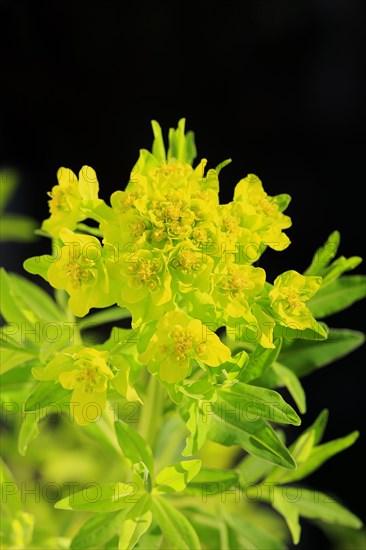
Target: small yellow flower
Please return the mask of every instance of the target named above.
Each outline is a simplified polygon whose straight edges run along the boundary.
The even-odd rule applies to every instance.
[[[147,349],[139,356],[140,360],[146,362],[150,371],[154,374],[159,373],[161,380],[170,383],[175,383],[184,379],[189,373],[192,366],[192,362],[196,359],[209,366],[216,367],[227,361],[231,355],[230,350],[221,341],[218,337],[197,319],[192,318],[182,312],[172,311],[165,314],[158,322],[156,326],[156,331],[149,343]]]
[[[107,364],[109,355],[108,352],[103,352],[90,348],[79,346],[67,348],[48,363],[45,368],[35,368],[31,370],[34,377],[40,380],[58,380],[65,389],[72,390],[70,405],[71,414],[76,420],[78,424],[83,425],[98,419],[105,408],[106,404],[106,396],[108,381],[114,378],[114,374]]]
[[[304,276],[295,271],[291,270],[279,275],[274,282],[274,288],[270,291],[269,296],[272,309],[281,324],[302,330],[313,327],[316,322],[305,303],[317,292],[321,285],[322,278],[315,276]]]
[[[234,203],[239,208],[241,225],[260,235],[261,241],[264,244],[275,250],[281,251],[288,247],[290,243],[289,239],[283,231],[291,226],[291,221],[290,217],[283,214],[280,209],[279,197],[271,197],[264,191],[260,178],[250,173],[246,178],[242,179],[236,186],[234,194]]]
[[[64,245],[60,251],[60,258],[55,258],[48,269],[47,276],[49,282],[54,288],[66,290],[70,296],[69,303],[72,312],[79,317],[85,316],[92,307],[107,307],[115,303],[114,297],[110,290],[110,284],[107,269],[102,258],[103,253],[100,242],[94,237],[74,233],[65,228],[59,232]]]
[[[90,217],[92,210],[98,206],[102,201],[98,197],[99,186],[96,174],[92,168],[87,166],[83,166],[79,173],[79,179],[70,169],[62,167],[57,172],[58,185],[54,186],[49,193],[50,198],[49,203],[50,217],[42,223],[42,229],[47,232],[52,236],[57,238],[61,229],[65,227],[71,230],[75,229],[78,222]]]

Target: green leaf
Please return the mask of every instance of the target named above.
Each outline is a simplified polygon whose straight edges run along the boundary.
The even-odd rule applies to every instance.
[[[210,404],[210,409],[205,412],[210,421],[208,434],[209,438],[225,446],[238,445],[248,452],[254,455],[286,468],[295,468],[296,465],[290,453],[282,443],[274,431],[268,423],[261,418],[253,418],[250,420],[243,418],[243,415],[238,414],[238,407],[232,407],[228,402],[219,402]]]
[[[220,399],[231,406],[236,411],[237,415],[242,416],[247,420],[251,421],[254,417],[261,418],[280,423],[299,425],[301,421],[297,414],[289,404],[285,402],[281,395],[275,391],[257,386],[247,384],[237,383],[231,386],[222,388],[219,392]]]
[[[88,550],[91,548],[99,548],[107,542],[118,532],[119,532],[124,519],[128,511],[128,509],[117,512],[100,514],[98,514],[93,516],[84,523],[81,528],[73,539],[70,546],[71,550]]]
[[[202,468],[198,474],[188,484],[185,490],[185,493],[192,494],[202,497],[202,494],[206,494],[207,496],[217,494],[223,489],[227,490],[239,481],[239,474],[234,470],[226,470],[206,468]]]
[[[322,287],[328,284],[337,279],[346,272],[354,269],[362,262],[362,258],[358,256],[347,258],[341,256],[335,260],[327,270],[325,275],[323,275]]]
[[[226,483],[231,485],[238,481],[238,473],[234,470],[228,470],[208,468],[201,468],[201,469],[194,478],[194,479],[189,482],[190,486],[199,484],[208,483]]]
[[[324,286],[308,301],[307,305],[315,317],[320,319],[338,312],[347,308],[357,301],[366,297],[366,275],[351,275],[341,277]]]
[[[278,204],[279,208],[279,209],[282,213],[287,208],[291,201],[291,196],[287,194],[280,194],[273,197],[274,201]]]
[[[0,456],[0,480],[2,511],[9,515],[11,517],[15,516],[23,508],[21,496],[21,491],[19,491],[19,485],[14,478],[12,473],[6,464]],[[7,506],[3,506],[4,503]]]
[[[272,463],[252,455],[246,455],[236,468],[240,478],[240,482],[244,484],[249,483],[256,483],[265,478],[275,467]]]
[[[284,497],[283,492],[282,493],[283,488],[274,487],[272,502],[273,508],[282,515],[286,522],[290,531],[292,538],[294,544],[296,545],[300,540],[301,531],[301,527],[299,521],[299,512],[297,507],[294,502]]]
[[[151,123],[153,131],[154,137],[152,148],[152,153],[157,159],[161,161],[166,162],[166,154],[164,142],[161,128],[158,122],[152,119]]]
[[[4,373],[0,377],[0,383],[1,393],[6,395],[10,393],[14,392],[18,395],[22,395],[23,397],[23,392],[27,394],[33,389],[34,385],[34,379],[29,368],[25,368],[22,366],[18,366],[13,369]]]
[[[283,347],[278,361],[289,368],[299,377],[308,374],[314,370],[325,366],[350,353],[364,343],[365,337],[361,332],[345,329],[331,329],[327,341],[294,341],[287,347]]]
[[[0,212],[3,212],[15,191],[17,187],[18,183],[18,177],[17,173],[11,170],[3,169],[0,172]]]
[[[29,443],[35,439],[39,434],[38,422],[34,415],[26,415],[22,422],[18,438],[18,450],[21,455],[25,456]]]
[[[327,409],[323,409],[312,425],[304,432],[304,434],[312,432],[314,435],[314,445],[317,445],[322,440],[327,424],[329,415],[329,411]]]
[[[144,462],[149,471],[152,478],[154,475],[154,461],[152,451],[147,442],[134,430],[127,424],[119,420],[115,424],[116,435],[121,449],[126,457],[132,461],[132,463]]]
[[[304,414],[306,411],[306,396],[303,388],[298,378],[294,372],[288,368],[284,366],[279,363],[273,363],[272,368],[275,373],[286,387],[293,398],[300,412],[300,413]]]
[[[93,483],[88,484],[83,490],[67,497],[59,501],[55,504],[55,508],[59,509],[70,510],[100,512],[109,512],[121,510],[135,504],[141,497],[141,493],[138,492],[137,484],[132,482],[126,483],[116,482],[118,483]]]
[[[166,467],[160,471],[156,478],[155,482],[156,484],[155,491],[162,492],[180,492],[184,490],[189,482],[197,475],[201,467],[201,461],[196,459],[179,462],[174,465]]]
[[[182,453],[183,456],[191,456],[197,453],[201,449],[207,438],[208,424],[206,420],[203,407],[204,407],[203,403],[208,403],[207,401],[203,402],[201,401],[191,400],[185,409],[186,414],[182,413],[183,418],[186,420],[186,426],[190,433],[186,439],[186,445]]]
[[[159,525],[164,536],[169,544],[169,548],[173,550],[199,550],[201,547],[197,534],[191,524],[186,517],[164,498],[157,495],[155,495],[153,499],[153,507],[154,517]]]
[[[326,324],[323,322],[319,323],[315,321],[311,328],[307,328],[303,330],[299,328],[295,328],[288,326],[276,325],[274,329],[274,336],[282,338],[284,344],[288,341],[292,341],[300,339],[315,341],[316,340],[320,341],[325,340],[328,336],[328,332]]]
[[[48,329],[56,326],[57,331],[59,331],[60,325],[60,321],[63,319],[60,311],[47,293],[42,290],[32,283],[17,275],[8,273],[2,268],[0,273],[1,309],[1,313],[4,318],[9,324],[2,332],[5,338],[7,334],[13,335],[14,339],[21,344],[26,344],[27,352],[31,347],[37,349],[44,343],[49,346],[48,337]]]
[[[34,354],[19,350],[10,349],[6,347],[0,346],[0,353],[1,357],[0,372],[2,374],[18,366],[26,363],[29,361],[34,359]]]
[[[34,231],[38,225],[36,221],[24,215],[12,214],[6,214],[2,219],[0,225],[0,241],[15,242],[29,242],[35,239]]]
[[[327,267],[331,261],[336,255],[339,247],[340,241],[340,234],[338,231],[334,231],[328,238],[324,245],[316,251],[311,263],[309,267],[305,270],[304,275],[322,275]]]
[[[333,523],[357,529],[361,527],[362,523],[357,517],[326,494],[295,487],[285,487],[274,487],[273,498],[272,505],[286,520],[292,535],[294,544],[298,543],[300,536],[300,526],[298,522],[299,515],[311,519],[318,519],[329,523]]]
[[[21,298],[23,303],[27,309],[31,310],[40,321],[45,322],[55,323],[58,321],[66,321],[66,318],[64,314],[47,292],[42,289],[37,285],[23,277],[14,273],[10,273],[9,275],[14,293]]]
[[[144,535],[149,528],[152,522],[151,501],[150,495],[145,495],[131,508],[122,524],[122,527],[119,540],[119,550],[130,550],[135,547],[142,535]]]
[[[307,460],[314,446],[320,442],[323,436],[326,426],[328,418],[328,412],[325,408],[319,415],[311,426],[308,427],[295,441],[289,448],[292,455],[296,462],[298,467]],[[281,480],[284,475],[283,469],[276,467],[266,467],[266,463],[257,459],[253,460],[254,457],[247,456],[239,466],[242,478],[246,481],[256,482],[265,477],[278,480]]]
[[[33,393],[28,398],[25,404],[25,412],[38,412],[53,405],[64,404],[68,404],[70,400],[70,390],[65,389],[56,381],[43,382],[43,381],[38,384]]]
[[[353,432],[346,436],[312,448],[311,451],[304,462],[298,464],[296,471],[286,472],[283,470],[276,469],[268,476],[267,481],[270,482],[274,482],[283,484],[297,481],[306,477],[319,468],[328,460],[335,455],[353,445],[359,436],[359,432]]]
[[[261,550],[285,550],[284,544],[279,540],[267,533],[263,530],[258,528],[256,525],[249,521],[245,521],[243,517],[233,514],[229,514],[224,512],[224,517],[227,523],[236,533],[240,535],[240,539],[242,544],[246,545],[241,547],[247,549],[251,548]]]
[[[240,373],[238,378],[241,382],[246,383],[263,375],[266,371],[277,358],[280,352],[282,343],[281,339],[274,340],[275,349],[266,349],[258,344],[253,352],[249,354],[249,360],[247,364]]]
[[[0,297],[1,313],[6,322],[12,324],[16,324],[27,323],[27,329],[30,325],[29,318],[25,316],[20,305],[20,300],[16,297],[13,286],[11,283],[10,275],[2,267],[0,270]],[[33,315],[33,322],[36,320]]]

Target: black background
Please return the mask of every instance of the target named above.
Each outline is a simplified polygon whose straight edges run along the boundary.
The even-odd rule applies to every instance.
[[[46,192],[55,184],[58,166],[67,166],[78,172],[84,163],[96,168],[103,198],[108,199],[111,192],[124,186],[141,147],[151,147],[150,119],[157,119],[165,130],[185,116],[188,129],[194,129],[199,156],[208,159],[211,167],[230,156],[234,162],[221,173],[222,201],[230,201],[235,183],[249,172],[257,173],[270,195],[288,191],[294,198],[288,210],[294,225],[288,232],[293,244],[283,253],[268,252],[263,263],[271,279],[286,269],[304,270],[316,249],[335,228],[342,233],[341,253],[347,256],[364,253],[363,229],[366,205],[360,194],[364,183],[364,128],[363,97],[365,92],[362,54],[365,23],[364,3],[351,0],[282,1],[274,0],[211,3],[204,10],[183,2],[137,4],[133,7],[114,2],[33,1],[5,0],[0,2],[2,61],[0,148],[3,165],[19,171],[22,185],[10,207],[41,220],[48,216]],[[361,428],[365,409],[364,386],[360,383],[365,365],[365,350],[361,350],[304,380],[308,398],[308,412],[302,424],[306,427],[325,406],[331,411],[327,440]],[[336,492],[346,505],[362,517],[363,499],[360,489],[363,463],[360,440],[352,449],[333,459],[308,479],[319,490]],[[23,257],[45,252],[46,243],[40,239],[36,244],[3,246],[5,267],[20,271]],[[359,304],[329,320],[331,326],[364,329],[363,306]],[[318,530],[306,525],[300,548],[328,547]]]

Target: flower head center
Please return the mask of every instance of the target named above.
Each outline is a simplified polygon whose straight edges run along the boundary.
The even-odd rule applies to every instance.
[[[181,270],[185,274],[189,274],[200,269],[201,263],[196,252],[193,251],[189,248],[181,248],[176,258],[172,262],[173,268]]]
[[[239,227],[239,222],[238,218],[232,215],[227,215],[223,220],[223,221],[226,231],[233,233],[237,232]]]
[[[166,238],[166,232],[164,229],[160,228],[154,228],[151,232],[150,236],[150,240],[153,242],[160,242]]]
[[[138,196],[134,193],[127,193],[127,194],[120,202],[120,210],[123,214],[124,213],[129,210],[134,203]]]
[[[176,356],[178,360],[184,360],[187,356],[188,352],[192,349],[194,337],[189,330],[180,327],[176,327],[173,334],[174,342],[174,349]]]
[[[140,220],[133,222],[130,226],[130,232],[132,236],[137,237],[141,236],[144,232],[146,227],[144,222],[141,220]]]
[[[134,275],[134,279],[137,287],[141,287],[146,285],[149,289],[153,290],[156,289],[159,283],[158,273],[161,268],[161,263],[158,259],[154,258],[155,259],[140,259],[135,265],[131,265],[129,269]]]
[[[56,214],[60,211],[71,211],[71,209],[66,196],[72,193],[73,189],[71,185],[69,185],[63,188],[59,186],[55,186],[48,194],[51,198],[49,202],[49,206],[51,214]]]
[[[194,240],[199,244],[203,244],[208,242],[209,238],[206,229],[202,227],[195,227],[192,234],[193,240]]]
[[[300,308],[303,304],[298,293],[296,291],[292,290],[290,290],[287,297],[287,301],[291,309],[295,310],[296,309]]]
[[[79,258],[67,263],[65,267],[66,274],[67,278],[71,280],[71,283],[74,289],[80,288],[83,284],[88,282],[92,277],[91,268],[95,265],[94,261],[88,258],[83,258],[80,254]]]
[[[267,197],[260,199],[258,206],[266,215],[271,215],[275,212],[276,208],[274,204],[273,203],[269,201]]]

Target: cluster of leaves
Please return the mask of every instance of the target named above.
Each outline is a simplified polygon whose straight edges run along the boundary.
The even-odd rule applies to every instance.
[[[90,501],[82,491],[59,501],[56,508],[99,513],[89,519],[72,539],[71,548],[283,548],[286,536],[278,525],[278,513],[285,518],[295,544],[300,538],[299,516],[353,528],[361,527],[360,519],[325,495],[294,485],[357,439],[357,432],[321,445],[327,418],[326,411],[289,447],[277,425],[299,425],[302,419],[276,389],[286,386],[300,414],[306,413],[306,399],[300,378],[356,349],[365,340],[361,332],[328,328],[323,319],[365,297],[366,277],[344,274],[361,263],[359,257],[336,259],[340,235],[335,231],[316,253],[304,275],[290,269],[268,283],[264,269],[254,265],[268,246],[283,251],[291,242],[283,231],[291,225],[291,219],[282,213],[290,201],[288,195],[268,196],[257,176],[249,175],[236,185],[233,202],[220,206],[218,196],[220,170],[228,161],[205,173],[206,159],[191,167],[196,154],[192,132],[185,134],[183,120],[169,132],[169,147],[166,153],[160,126],[153,121],[154,141],[151,153],[143,149],[125,190],[113,192],[110,206],[98,197],[99,185],[94,170],[84,166],[78,177],[63,167],[50,194],[50,217],[42,223],[42,232],[52,239],[52,253],[25,260],[26,271],[42,276],[55,290],[55,299],[23,277],[1,271],[2,315],[6,323],[1,334],[3,402],[15,404],[23,414],[17,446],[22,455],[39,432],[38,425],[52,406],[96,436],[102,445],[119,451],[130,466],[122,481],[99,484],[100,498]],[[10,546],[17,536],[31,547],[31,519],[18,503],[10,512],[5,543]],[[247,455],[234,468],[229,460],[223,468],[206,465],[209,447],[243,450]],[[86,329],[131,317],[131,329],[114,327],[107,341],[89,345]],[[120,417],[110,423],[111,405],[135,406],[139,419],[136,430]],[[226,495],[240,492],[249,485],[257,497],[226,502]],[[263,503],[270,505],[277,513],[263,517]],[[4,481],[11,475],[4,465]]]

